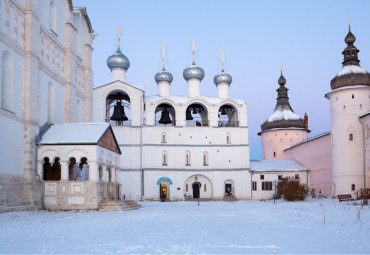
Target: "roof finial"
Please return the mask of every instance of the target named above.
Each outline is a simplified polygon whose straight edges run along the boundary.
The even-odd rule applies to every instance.
[[[192,51],[193,57],[193,64],[195,64],[195,44],[194,39],[192,43],[193,47],[192,45],[193,53]]]
[[[117,31],[118,35],[118,47],[120,47],[120,41],[121,33],[123,30],[119,25],[118,28],[114,29]]]
[[[163,64],[163,69],[165,69],[165,63],[164,65],[165,59],[165,50],[166,46],[164,44],[161,46],[162,50]]]
[[[281,73],[282,75],[283,64],[281,64]]]
[[[222,49],[218,52],[221,52],[222,68],[222,71],[224,71],[224,51],[225,53],[224,49]]]
[[[348,20],[349,24],[349,31],[351,31],[350,26],[350,16]]]

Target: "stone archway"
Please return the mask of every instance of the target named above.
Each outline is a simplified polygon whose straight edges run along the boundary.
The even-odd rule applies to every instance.
[[[202,200],[203,198],[208,199],[212,199],[213,197],[213,184],[209,177],[200,174],[196,174],[191,176],[187,178],[184,184],[184,197],[187,198],[198,198],[193,196],[195,195],[199,196]],[[198,194],[200,195],[197,195],[197,191],[199,191]]]

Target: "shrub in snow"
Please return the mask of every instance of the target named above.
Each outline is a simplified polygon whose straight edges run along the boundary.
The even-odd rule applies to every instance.
[[[283,185],[281,190],[285,200],[290,201],[298,201],[296,200],[303,201],[308,196],[309,192],[309,188],[306,184],[302,184],[295,180],[287,180],[280,183]]]

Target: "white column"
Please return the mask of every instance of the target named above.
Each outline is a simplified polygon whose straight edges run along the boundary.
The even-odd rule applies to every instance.
[[[187,80],[188,84],[188,96],[193,98],[195,97],[199,97],[200,95],[200,80],[196,78],[192,78]]]
[[[217,86],[218,97],[221,98],[225,99],[229,98],[229,84],[225,83],[219,83]]]
[[[118,80],[124,82],[125,82],[126,70],[125,70],[121,68],[114,68],[111,70],[112,74],[112,81],[116,81]]]
[[[119,183],[119,169],[121,168],[117,167],[115,169],[115,182],[118,183]]]
[[[98,181],[98,173],[99,167],[97,162],[89,162],[89,181]]]
[[[67,181],[69,177],[69,166],[68,161],[60,161],[61,167],[61,180]]]
[[[164,97],[168,97],[169,95],[169,91],[170,83],[166,81],[159,81],[158,84],[158,95]]]

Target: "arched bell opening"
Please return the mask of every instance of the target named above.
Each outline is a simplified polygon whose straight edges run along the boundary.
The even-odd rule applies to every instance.
[[[110,125],[119,126],[130,126],[130,98],[127,93],[121,90],[117,90],[110,92],[106,99],[106,122],[110,122],[112,124]]]
[[[206,108],[202,105],[198,103],[194,103],[190,105],[189,105],[186,110],[186,126],[207,126],[209,125],[208,118],[208,113]]]
[[[176,121],[175,114],[176,114],[175,110],[171,105],[166,103],[161,103],[163,104],[158,105],[155,110],[155,120],[156,126],[174,126],[176,125]]]
[[[229,104],[224,104],[219,108],[218,115],[218,127],[239,127],[238,114],[238,113],[235,107]]]

